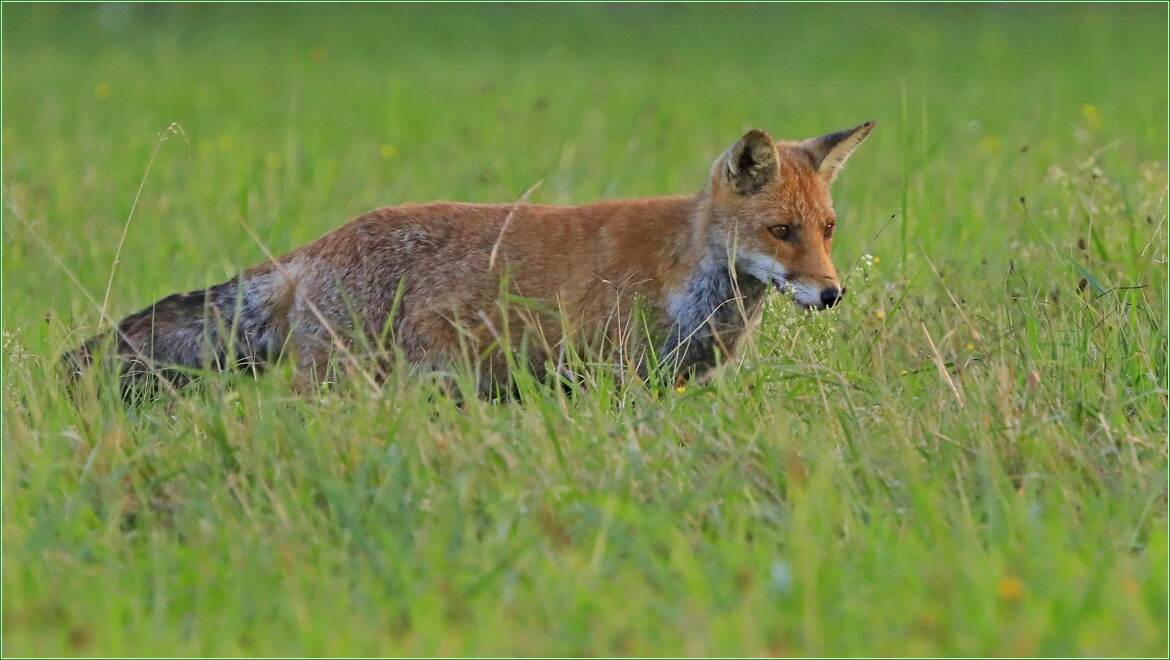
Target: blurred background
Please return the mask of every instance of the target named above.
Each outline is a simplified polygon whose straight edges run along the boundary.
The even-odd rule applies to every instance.
[[[423,200],[509,201],[539,181],[533,201],[567,203],[610,197],[687,193],[698,188],[711,160],[748,127],[762,127],[780,138],[802,138],[876,119],[880,127],[837,186],[845,217],[838,245],[853,256],[892,213],[902,218],[881,238],[900,259],[912,239],[931,249],[941,241],[962,241],[991,258],[1010,246],[1018,196],[1037,191],[1054,164],[1068,169],[1098,149],[1134,173],[1148,162],[1164,163],[1166,140],[1166,9],[1155,5],[1009,5],[417,6],[143,5],[13,5],[4,7],[3,122],[6,306],[17,323],[49,313],[90,321],[91,303],[23,232],[31,226],[89,290],[103,289],[118,238],[160,133],[173,122],[183,131],[161,147],[124,248],[127,279],[117,281],[115,304],[122,311],[168,291],[206,285],[261,257],[238,223],[244,219],[275,252],[292,248],[372,206]]]

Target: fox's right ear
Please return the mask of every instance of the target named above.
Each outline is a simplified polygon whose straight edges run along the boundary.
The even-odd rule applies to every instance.
[[[771,137],[761,130],[753,129],[748,132],[726,152],[722,160],[723,174],[732,190],[742,195],[750,195],[758,192],[766,184],[775,179],[778,173],[778,164],[775,145]]]
[[[828,184],[833,183],[846,161],[856,148],[872,131],[877,124],[873,121],[868,121],[856,127],[803,141],[800,145],[812,159],[814,166],[822,179]]]

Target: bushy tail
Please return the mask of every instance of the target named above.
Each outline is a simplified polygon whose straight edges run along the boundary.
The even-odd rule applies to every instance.
[[[260,370],[279,355],[287,334],[287,308],[292,289],[275,268],[261,267],[205,290],[171,295],[120,321],[114,330],[94,337],[62,356],[62,366],[69,380],[74,382],[98,361],[117,366],[124,396],[128,396],[145,385],[158,386],[164,381],[178,387],[189,380],[193,369],[231,369]]]

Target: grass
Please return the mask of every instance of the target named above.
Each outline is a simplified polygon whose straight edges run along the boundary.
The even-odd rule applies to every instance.
[[[640,654],[1163,655],[1167,654],[1167,15],[1165,6],[361,6],[3,6],[3,651],[7,654]],[[801,315],[780,300],[771,304],[751,354],[708,386],[663,392],[600,385],[575,397],[531,385],[522,403],[452,402],[429,383],[395,378],[378,394],[355,387],[298,398],[285,371],[264,379],[211,378],[203,388],[128,410],[107,394],[70,403],[53,371],[55,356],[94,330],[123,229],[160,133],[176,121],[144,182],[113,279],[108,307],[119,316],[171,292],[204,287],[264,258],[249,229],[274,253],[292,249],[372,206],[435,199],[513,201],[540,180],[531,200],[555,203],[693,191],[717,154],[750,125],[787,137],[810,137],[869,119],[880,124],[834,187],[840,221],[834,259],[849,275],[847,304],[827,314]]]

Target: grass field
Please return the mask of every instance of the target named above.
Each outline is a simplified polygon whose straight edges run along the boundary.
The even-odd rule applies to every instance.
[[[1167,654],[1167,11],[1165,6],[360,6],[3,6],[3,653],[8,654],[766,654],[1161,655]],[[600,384],[574,396],[531,385],[520,402],[451,401],[429,383],[397,377],[377,393],[359,386],[297,397],[284,370],[264,379],[210,378],[204,388],[128,410],[108,394],[68,400],[54,371],[55,356],[95,330],[123,229],[133,211],[108,300],[116,317],[172,292],[204,287],[265,258],[261,243],[279,254],[376,205],[425,200],[513,201],[539,181],[531,200],[557,204],[697,190],[712,159],[751,125],[787,138],[818,135],[873,118],[880,124],[834,187],[840,222],[834,257],[851,290],[844,307],[809,316],[775,300],[750,354],[709,385],[665,392]]]

